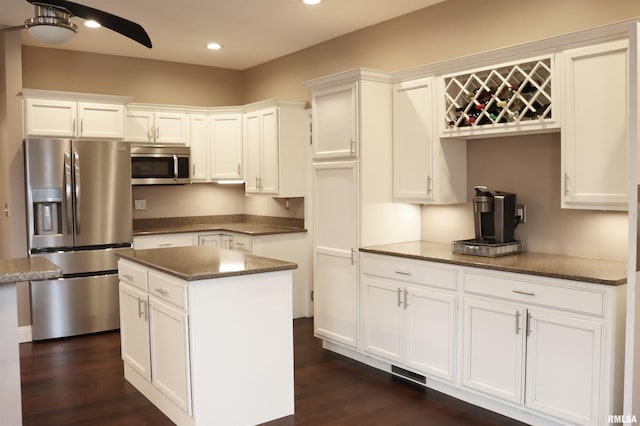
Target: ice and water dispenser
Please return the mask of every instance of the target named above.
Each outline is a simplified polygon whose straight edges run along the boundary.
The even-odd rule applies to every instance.
[[[62,233],[63,203],[62,188],[32,188],[32,198],[34,217],[32,233],[36,236],[41,235],[53,235]]]

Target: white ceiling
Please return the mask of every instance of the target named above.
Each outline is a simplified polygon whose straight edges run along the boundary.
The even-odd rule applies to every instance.
[[[34,40],[24,29],[21,34],[23,45],[40,46],[194,64],[241,70],[249,68],[354,31],[439,3],[445,0],[326,0],[318,6],[306,6],[299,0],[73,0],[79,3],[117,15],[142,25],[150,36],[154,48],[149,49],[105,28],[94,30],[84,27],[80,18],[72,18],[80,28],[79,33],[70,42],[60,45],[44,45]],[[21,25],[34,15],[34,7],[24,0],[0,0],[0,25],[11,26]],[[225,47],[216,53],[203,48],[209,41],[217,41]]]

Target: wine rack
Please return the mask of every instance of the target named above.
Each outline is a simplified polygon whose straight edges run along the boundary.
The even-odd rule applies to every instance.
[[[495,127],[505,123],[521,123],[525,121],[549,121],[552,117],[552,107],[551,78],[552,72],[551,57],[541,59],[444,77],[445,115],[445,129]]]

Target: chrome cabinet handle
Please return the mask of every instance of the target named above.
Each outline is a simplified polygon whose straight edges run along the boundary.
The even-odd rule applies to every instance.
[[[400,287],[398,287],[397,290],[397,306],[400,307],[401,307],[402,303],[401,297],[402,293],[402,291]]]
[[[412,275],[411,272],[399,271],[393,271],[397,274],[406,276],[410,276]]]
[[[77,121],[76,118],[73,118],[72,121],[72,133],[75,135],[79,134],[78,133],[77,125]]]
[[[158,247],[169,247],[173,245],[170,243],[160,243],[159,242]]]
[[[80,128],[79,135],[82,136],[83,134],[83,121],[85,120],[81,119],[80,120]]]
[[[533,292],[521,290],[512,290],[513,293],[530,296],[535,296],[535,293]]]
[[[431,176],[427,176],[427,193],[431,194],[433,190],[432,187],[432,182],[433,180]]]
[[[146,317],[144,310],[143,312],[142,306],[144,306],[144,303],[145,301],[139,297],[137,298],[138,304],[138,318],[141,318],[144,314]]]
[[[517,311],[516,314],[516,335],[520,334],[521,329],[520,324],[520,319],[521,315],[520,311]]]
[[[526,331],[526,336],[529,337],[530,337],[531,333],[531,325],[532,315],[528,312],[527,312]]]
[[[164,296],[168,295],[170,293],[166,290],[161,288],[155,288],[154,290],[160,294]]]
[[[122,277],[130,281],[134,281],[134,277],[132,275],[128,274],[122,274]]]
[[[408,305],[408,291],[405,287],[404,292],[404,309],[407,309]]]
[[[564,194],[567,195],[570,193],[569,186],[570,177],[569,177],[568,173],[565,173],[564,176]]]
[[[355,153],[356,142],[354,138],[351,138],[350,141],[350,151],[351,155],[354,155]]]
[[[356,263],[356,258],[355,260],[356,254],[355,248],[354,250],[352,247],[351,252],[351,265],[355,265]]]

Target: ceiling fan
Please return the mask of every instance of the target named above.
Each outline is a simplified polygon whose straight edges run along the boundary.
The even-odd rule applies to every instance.
[[[57,44],[66,42],[73,37],[78,30],[77,25],[70,21],[70,17],[75,16],[88,20],[94,20],[101,25],[121,34],[149,48],[153,47],[151,41],[143,27],[136,23],[109,13],[83,5],[64,0],[25,0],[35,6],[35,17],[26,20],[24,25],[0,29],[0,33],[13,30],[26,29],[37,39],[44,42]]]

